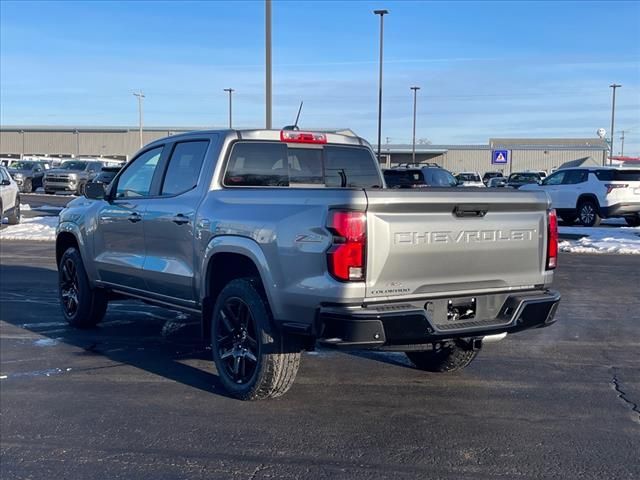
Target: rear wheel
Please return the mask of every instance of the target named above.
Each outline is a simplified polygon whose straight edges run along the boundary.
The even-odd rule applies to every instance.
[[[477,356],[479,350],[474,350],[466,346],[463,342],[455,341],[435,343],[432,350],[424,351],[409,351],[405,353],[408,358],[418,369],[426,371],[440,373],[460,370],[468,366]]]
[[[625,220],[628,226],[632,227],[636,227],[640,226],[640,214],[635,215],[637,216],[629,216],[625,217]]]
[[[261,290],[259,281],[251,278],[234,279],[226,285],[218,296],[212,315],[212,353],[221,382],[227,391],[235,397],[244,400],[255,400],[278,397],[287,392],[294,382],[300,363],[300,350],[287,341],[287,337],[273,328],[267,302]]]
[[[20,223],[21,218],[20,201],[20,197],[18,196],[17,195],[14,207],[9,215],[7,215],[8,223],[11,225],[16,225]]]
[[[578,216],[583,226],[587,227],[591,227],[598,226],[602,219],[599,213],[598,205],[592,200],[587,199],[582,201],[579,205],[578,210]]]
[[[79,251],[74,246],[65,251],[58,266],[59,284],[59,294],[63,315],[70,325],[80,328],[90,328],[98,324],[104,317],[107,306],[107,298],[104,292],[98,289],[92,289],[88,280]]]

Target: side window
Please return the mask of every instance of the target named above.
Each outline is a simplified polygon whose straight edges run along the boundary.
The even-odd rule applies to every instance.
[[[290,186],[324,186],[324,182],[322,156],[322,149],[294,148],[288,148],[288,160],[289,178]]]
[[[574,184],[578,184],[586,181],[587,171],[581,170],[571,170],[566,173],[564,177],[563,184],[567,185]]]
[[[287,148],[285,144],[272,142],[239,142],[234,145],[229,158],[223,182],[225,186],[289,186]]]
[[[8,178],[5,172],[5,170],[4,168],[0,168],[0,180],[3,181],[8,180]]]
[[[565,177],[566,172],[562,171],[561,172],[557,172],[546,178],[544,182],[543,181],[543,185],[558,185],[562,184]]]
[[[196,186],[204,160],[209,141],[192,141],[177,143],[175,146],[168,165],[164,178],[161,190],[161,195],[166,196],[176,195],[187,192]]]
[[[613,174],[614,172],[611,170],[597,170],[595,174],[599,181],[612,181],[614,177]]]
[[[162,152],[163,147],[157,147],[142,154],[134,160],[132,162],[119,178],[116,188],[116,199],[148,196],[150,191],[152,180]]]

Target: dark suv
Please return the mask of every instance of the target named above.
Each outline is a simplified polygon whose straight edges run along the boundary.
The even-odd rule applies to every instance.
[[[8,170],[10,174],[16,182],[21,192],[26,193],[30,193],[38,188],[43,186],[43,178],[45,171],[49,166],[48,164],[42,162],[21,160],[19,161],[12,162]]]
[[[435,187],[456,187],[458,183],[455,177],[447,170],[436,165],[431,164],[429,165],[410,167],[399,167],[383,171],[385,182],[388,188],[412,188]]]

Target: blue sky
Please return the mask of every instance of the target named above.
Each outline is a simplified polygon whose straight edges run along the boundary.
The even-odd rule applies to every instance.
[[[593,137],[600,126],[610,130],[611,82],[623,84],[617,95],[616,124],[616,152],[621,130],[625,130],[625,154],[640,154],[640,2],[405,2],[388,0],[379,2],[273,2],[274,127],[292,123],[300,100],[305,102],[301,123],[303,127],[348,127],[372,141],[376,140],[377,102],[378,18],[371,13],[375,8],[387,8],[391,14],[385,17],[385,41],[383,135],[393,143],[410,142],[412,121],[411,85],[419,85],[417,136],[438,143],[486,143],[489,137]],[[145,125],[226,126],[228,100],[222,88],[234,87],[234,125],[250,127],[264,127],[264,2],[96,2],[26,2],[0,1],[0,120],[3,125],[137,125],[137,104],[132,92],[141,88],[145,94]]]

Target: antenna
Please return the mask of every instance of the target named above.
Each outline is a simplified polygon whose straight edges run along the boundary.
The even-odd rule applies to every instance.
[[[295,122],[293,125],[289,125],[284,127],[283,130],[299,130],[298,123],[300,116],[303,104],[303,101],[301,101],[296,118]]]
[[[303,105],[303,101],[301,101],[299,108],[294,125],[295,129],[298,129],[298,123]]]

